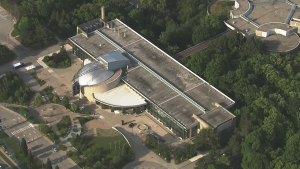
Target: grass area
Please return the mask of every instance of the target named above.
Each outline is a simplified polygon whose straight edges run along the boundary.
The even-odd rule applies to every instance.
[[[12,163],[10,159],[8,159],[0,150],[0,157],[11,167],[9,168],[16,169],[18,168]]]
[[[85,124],[85,123],[94,119],[95,118],[89,116],[87,117],[77,117],[77,118],[79,121],[81,125],[81,126]]]
[[[10,50],[7,46],[3,45],[0,44],[0,57],[1,63],[0,61],[0,66],[10,62],[14,60],[17,56],[14,52]]]
[[[62,137],[65,137],[68,133],[69,129],[71,125],[71,120],[69,116],[63,116],[59,123],[57,123],[57,128]]]
[[[67,149],[68,148],[64,145],[59,145],[59,149],[63,151],[66,151]]]
[[[40,86],[43,86],[46,82],[44,80],[40,79],[37,77],[37,73],[34,71],[29,74],[37,81]]]
[[[26,119],[32,123],[37,124],[41,123],[39,122],[41,121],[39,121],[35,118],[34,117],[29,111],[28,109],[21,107],[6,107],[21,115],[26,118]]]
[[[108,137],[83,137],[83,142],[93,149],[100,148],[107,152],[109,152],[109,155],[106,157],[108,158],[112,158],[117,155],[121,154],[122,148],[122,147],[124,144],[128,144],[122,135],[118,135],[120,136]],[[111,142],[111,148],[110,146],[109,142],[110,144]],[[120,144],[119,143],[118,139],[119,141],[120,139]],[[115,141],[116,143],[116,144],[114,143]],[[120,146],[120,149],[119,147]]]
[[[14,38],[18,41],[20,41],[20,37],[18,37]]]
[[[12,33],[11,31],[11,36],[14,37],[18,36],[19,34],[17,29],[13,29]]]
[[[210,9],[211,14],[214,15],[222,17],[226,17],[230,15],[230,10],[232,10],[232,6],[234,6],[235,1],[220,1],[216,3],[211,6]]]
[[[18,164],[22,167],[20,168],[28,169],[28,167],[27,163],[28,163],[27,159],[20,150],[20,145],[19,141],[15,138],[15,140],[13,137],[9,137],[5,132],[1,130],[0,133],[0,138],[5,140],[6,143],[9,148],[13,153],[14,158],[18,161]],[[35,168],[42,168],[42,162],[36,158],[35,158],[33,162],[32,162]]]

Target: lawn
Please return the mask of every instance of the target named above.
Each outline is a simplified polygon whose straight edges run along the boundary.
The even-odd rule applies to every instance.
[[[234,6],[235,1],[221,1],[219,2],[218,2],[214,4],[210,7],[210,11],[212,15],[214,15],[222,17],[226,17],[230,15],[230,10],[232,10],[232,6]]]
[[[120,136],[108,137],[84,137],[82,138],[84,143],[85,143],[90,147],[93,149],[100,148],[104,149],[102,150],[108,150],[105,152],[110,152],[110,153],[107,157],[107,158],[111,158],[122,153],[122,147],[124,144],[128,144],[125,139],[122,135],[118,135]],[[119,141],[120,139],[120,143],[119,145]],[[111,142],[111,147],[110,145]],[[120,145],[120,149],[119,147]]]
[[[35,73],[34,71],[29,74],[37,81],[40,86],[43,86],[46,82],[43,80],[38,78],[36,74],[36,71]]]
[[[0,66],[10,62],[14,60],[16,58],[16,54],[7,47],[8,46],[2,45],[0,43],[0,57],[1,63],[0,61]]]
[[[17,29],[13,29],[12,33],[11,31],[11,36],[14,37],[18,36],[19,34]]]
[[[57,123],[57,128],[62,137],[65,137],[67,134],[71,125],[71,120],[69,116],[63,116],[59,123]]]
[[[28,163],[27,159],[20,151],[20,144],[18,140],[8,136],[5,132],[1,130],[0,133],[0,138],[5,140],[6,143],[9,148],[13,153],[14,154],[13,157],[14,158],[17,160],[19,165],[23,167],[20,168],[28,169],[27,163]],[[36,168],[42,168],[42,162],[36,158],[35,159],[33,162],[34,163]]]

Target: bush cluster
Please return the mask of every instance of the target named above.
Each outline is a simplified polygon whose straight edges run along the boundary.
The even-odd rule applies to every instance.
[[[50,67],[55,68],[66,68],[71,66],[71,59],[68,55],[64,47],[62,45],[59,53],[53,53],[52,56],[45,56],[42,61],[47,65]]]

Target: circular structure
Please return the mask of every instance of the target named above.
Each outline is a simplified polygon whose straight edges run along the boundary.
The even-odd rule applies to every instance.
[[[235,9],[230,12],[231,19],[224,22],[229,29],[235,30],[240,33],[244,36],[248,38],[254,37],[264,42],[268,48],[269,51],[276,52],[291,52],[295,50],[299,45],[299,38],[297,33],[300,33],[300,17],[299,2],[295,0],[291,1],[283,1],[273,0],[269,1],[253,0],[235,0]]]
[[[108,70],[107,70],[98,62],[92,62],[85,65],[78,71],[77,76],[78,74],[79,84],[81,86],[88,86],[97,85],[105,81],[111,77],[114,73],[114,71]]]
[[[138,125],[137,128],[142,131],[148,130],[148,126],[145,124],[141,124],[143,125]]]
[[[290,52],[298,48],[299,44],[299,38],[297,34],[295,32],[294,34],[289,36],[285,36],[278,34],[271,35],[267,37],[260,37],[256,36],[256,39],[258,39],[264,42],[266,45],[269,51],[276,52]]]

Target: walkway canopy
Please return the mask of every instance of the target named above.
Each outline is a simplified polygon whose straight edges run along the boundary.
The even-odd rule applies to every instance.
[[[134,91],[127,86],[126,84],[123,84],[113,89],[103,93],[94,93],[94,97],[95,99],[96,100],[103,104],[115,107],[128,108],[141,106],[147,104],[143,98]]]

